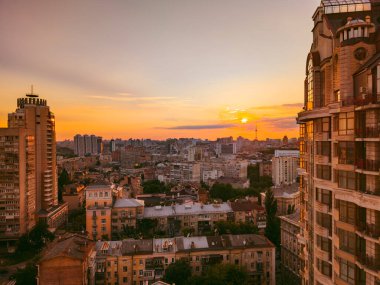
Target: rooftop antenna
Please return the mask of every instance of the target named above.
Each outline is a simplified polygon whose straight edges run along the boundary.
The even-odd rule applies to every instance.
[[[40,97],[38,95],[33,93],[33,87],[34,87],[32,83],[31,88],[31,92],[28,94],[25,95],[28,97],[35,98]]]

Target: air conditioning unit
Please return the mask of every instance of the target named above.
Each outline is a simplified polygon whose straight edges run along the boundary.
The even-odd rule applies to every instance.
[[[362,95],[363,93],[366,94],[367,92],[367,87],[361,86],[359,89],[359,91]]]

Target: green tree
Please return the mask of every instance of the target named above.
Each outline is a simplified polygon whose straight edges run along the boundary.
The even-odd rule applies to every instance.
[[[16,284],[19,285],[32,285],[37,284],[36,279],[37,274],[37,270],[36,266],[32,265],[33,264],[29,264],[23,269],[17,269],[17,273],[16,271],[15,276]]]
[[[188,282],[191,277],[192,271],[190,266],[189,263],[183,260],[179,260],[174,263],[171,263],[167,268],[164,275],[163,280],[168,283],[171,284],[175,283],[177,285],[183,285],[188,284]]]
[[[240,197],[244,196],[245,192],[239,189],[233,189],[232,185],[230,184],[216,183],[211,187],[210,192],[210,197],[216,199],[220,199],[224,201],[226,201]]]
[[[218,234],[257,234],[258,232],[258,228],[253,223],[247,222],[245,223],[241,222],[237,223],[228,221],[220,221],[215,223],[215,229],[217,230]]]
[[[265,234],[271,242],[272,241],[276,246],[280,246],[280,222],[278,217],[276,217],[277,209],[277,201],[274,197],[274,196],[273,192],[271,188],[268,188],[266,192],[264,204],[265,204],[266,214],[267,222],[266,220],[266,225]]]
[[[152,237],[155,232],[155,228],[156,229],[158,224],[158,220],[156,219],[149,219],[143,218],[145,219],[141,219],[137,220],[137,232],[138,232],[145,238]]]
[[[60,174],[58,180],[58,198],[59,202],[63,202],[63,194],[64,186],[69,184],[71,183],[68,172],[67,172],[65,168],[64,168]]]
[[[142,185],[144,194],[153,194],[164,193],[168,192],[169,189],[168,188],[164,183],[159,181],[160,180],[147,180],[149,181],[144,181]]]
[[[246,270],[235,265],[229,264],[216,264],[211,266],[210,266],[203,276],[195,276],[189,279],[188,284],[194,285],[198,284],[207,285],[247,285],[252,283],[248,274]]]

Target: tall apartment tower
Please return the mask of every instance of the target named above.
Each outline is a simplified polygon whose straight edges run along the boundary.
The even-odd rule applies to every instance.
[[[8,128],[0,128],[0,239],[10,239],[18,237],[32,228],[38,219],[44,220],[53,228],[65,221],[67,213],[67,204],[58,205],[58,197],[56,155],[55,118],[49,107],[46,100],[38,98],[38,95],[28,94],[26,98],[18,98],[17,103],[17,108],[15,112],[8,114]]]
[[[380,3],[376,0],[323,0],[314,14],[313,42],[306,60],[306,72],[304,102],[304,110],[297,115],[300,126],[300,184],[302,206],[300,215],[301,229],[299,240],[303,246],[302,255],[305,266],[299,271],[304,284],[361,284],[376,285],[380,284],[380,124]]]

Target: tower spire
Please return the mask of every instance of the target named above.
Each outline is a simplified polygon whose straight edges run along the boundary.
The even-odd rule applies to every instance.
[[[34,87],[32,83],[31,88],[31,92],[28,94],[27,92],[26,96],[29,97],[35,98],[40,96],[38,96],[38,95],[33,93],[34,89],[33,91]]]

